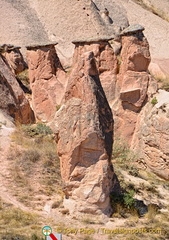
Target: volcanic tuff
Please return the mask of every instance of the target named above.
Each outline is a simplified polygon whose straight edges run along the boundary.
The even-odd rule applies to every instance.
[[[47,45],[31,46],[27,46],[27,57],[29,69],[29,75],[32,92],[33,107],[35,112],[36,118],[45,122],[52,120],[56,111],[56,107],[60,105],[65,92],[66,82],[65,72],[56,53],[55,48],[55,44],[45,44]]]
[[[168,106],[166,109],[166,103],[154,106],[150,103],[157,90],[157,85],[147,70],[149,66],[160,62],[160,58],[165,56],[164,64],[168,62],[167,43],[165,47],[160,43],[164,36],[168,36],[168,23],[139,6],[132,1],[119,0],[120,6],[112,0],[97,0],[72,0],[60,1],[52,0],[48,1],[40,0],[17,1],[3,0],[0,3],[1,11],[0,18],[5,19],[0,23],[1,43],[10,43],[19,45],[23,47],[27,46],[27,57],[33,100],[33,107],[37,119],[46,122],[53,120],[51,125],[55,133],[58,144],[57,150],[61,161],[61,167],[62,177],[65,182],[65,197],[64,204],[72,213],[77,211],[98,213],[99,209],[106,214],[110,214],[109,193],[119,187],[110,161],[112,146],[113,120],[110,105],[114,113],[115,127],[115,136],[122,136],[137,153],[140,148],[142,153],[138,158],[145,160],[145,164],[163,178],[168,179]],[[1,109],[21,123],[27,123],[34,120],[31,108],[13,74],[20,72],[24,65],[23,59],[18,55],[13,58],[8,51],[3,51],[0,58],[0,79],[1,87],[0,91]],[[148,41],[142,33],[143,29],[151,42],[150,50],[153,54],[153,62],[151,62]],[[127,13],[130,22],[137,23],[140,15],[139,22],[144,26],[136,25],[128,26]],[[65,73],[64,66],[72,67],[71,71]],[[52,41],[58,41],[57,52]],[[72,65],[70,64],[74,48],[75,44],[75,48]],[[154,22],[146,21],[151,15]],[[161,101],[161,95],[157,95],[157,101]],[[154,45],[159,45],[158,49],[153,49]],[[162,66],[167,69],[167,63]],[[146,27],[146,23],[152,25]],[[159,23],[162,28],[157,27]],[[146,134],[143,127],[147,129]]]
[[[122,0],[117,1],[111,0],[92,0],[68,0],[64,1],[60,0],[51,0],[47,1],[43,0],[18,0],[14,1],[10,0],[1,0],[0,5],[0,18],[1,22],[0,27],[1,37],[0,44],[9,43],[24,47],[25,45],[36,44],[43,44],[49,41],[56,41],[60,43],[57,45],[58,53],[60,59],[64,65],[70,65],[73,52],[73,46],[70,42],[76,39],[81,38],[87,39],[93,36],[107,36],[128,26],[128,18],[130,24],[139,23],[145,28],[145,34],[150,44],[150,49],[152,60],[149,68],[153,74],[164,77],[169,74],[168,70],[169,63],[168,46],[167,41],[169,33],[169,23],[160,17],[167,19],[167,14],[168,4],[167,0],[162,0],[159,5],[158,0],[130,0],[132,1]],[[160,10],[159,16],[152,13]]]
[[[52,125],[54,131],[56,135],[58,156],[59,155],[61,163],[61,174],[64,181],[64,193],[65,191],[64,207],[69,209],[70,213],[78,215],[79,212],[100,214],[101,212],[109,216],[112,212],[110,204],[109,194],[113,191],[119,191],[119,186],[111,164],[111,160],[113,137],[113,120],[112,113],[101,85],[97,68],[93,52],[89,51],[90,45],[80,44],[76,44],[73,69],[69,78],[64,103],[58,112],[57,112]]]
[[[6,60],[4,57],[0,56],[0,109],[13,118],[16,122],[24,124],[32,123],[34,120],[34,115],[32,109],[31,109],[28,101],[25,96],[23,91],[20,87],[14,75],[11,70],[7,64]]]

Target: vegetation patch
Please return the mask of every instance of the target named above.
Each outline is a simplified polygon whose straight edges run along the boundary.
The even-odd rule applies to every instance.
[[[11,147],[10,153],[8,155],[8,159],[10,162],[11,177],[13,178],[13,185],[18,186],[14,190],[16,198],[27,206],[32,206],[35,204],[37,205],[36,195],[50,196],[58,192],[58,189],[61,189],[60,162],[56,150],[56,144],[54,140],[52,132],[50,128],[43,124],[40,123],[36,125],[20,126],[11,136],[13,143]],[[42,201],[38,200],[38,206],[43,205]]]
[[[155,96],[151,101],[151,103],[153,106],[157,104],[158,102],[157,98]]]
[[[23,125],[22,124],[21,129],[27,136],[31,137],[35,137],[37,136],[39,137],[43,137],[47,135],[51,135],[53,133],[51,129],[49,129],[51,128],[42,123],[36,123],[38,124],[30,125],[32,124],[28,125]]]
[[[39,234],[41,229],[42,220],[40,216],[36,214],[28,212],[22,211],[21,209],[17,208],[5,203],[0,198],[0,226],[1,224],[0,233],[0,239],[3,240],[45,240],[41,234]]]
[[[30,88],[30,83],[29,78],[28,69],[26,69],[20,73],[16,75],[16,77],[18,81],[18,82],[25,93],[31,94],[32,92]]]

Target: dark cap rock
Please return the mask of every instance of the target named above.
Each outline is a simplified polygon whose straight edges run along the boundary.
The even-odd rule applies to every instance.
[[[144,31],[146,29],[144,27],[139,24],[133,24],[123,30],[120,35],[121,35],[121,36],[135,33]]]
[[[47,43],[33,44],[26,46],[27,50],[36,49],[40,48],[53,46],[58,44],[58,42],[49,42]]]

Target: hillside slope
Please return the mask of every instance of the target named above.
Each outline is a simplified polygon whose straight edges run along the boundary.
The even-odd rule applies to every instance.
[[[0,3],[0,31],[1,35],[0,44],[8,43],[17,45],[24,46],[28,44],[35,43],[45,42],[49,39],[44,29],[42,24],[38,18],[36,14],[35,10],[32,9],[28,1],[24,0],[14,0],[16,1],[8,0],[1,0]]]
[[[101,37],[114,34],[114,31],[118,31],[119,25],[123,30],[128,24],[128,18],[130,24],[135,23],[139,23],[145,27],[145,35],[149,41],[152,60],[149,68],[152,73],[164,77],[169,75],[169,46],[167,42],[169,37],[169,22],[166,21],[168,12],[169,4],[167,0],[163,0],[159,2],[155,0],[130,0],[132,1],[122,0],[117,1],[111,0],[93,0],[93,3],[89,0],[68,0],[64,1],[58,0],[57,1],[53,0],[46,1],[42,0],[18,0],[14,1],[10,0],[0,0],[0,29],[1,35],[0,44],[9,43],[22,46],[33,44],[45,43],[51,41],[56,41],[60,42],[57,46],[58,53],[63,63],[68,63],[70,64],[74,46],[70,43],[74,40],[79,39],[88,39],[92,37]],[[111,24],[108,24],[103,17],[102,13],[105,8],[108,8]]]

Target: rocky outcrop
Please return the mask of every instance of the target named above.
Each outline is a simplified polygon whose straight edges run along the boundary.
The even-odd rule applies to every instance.
[[[96,39],[92,38],[87,40],[89,41],[83,40],[79,40],[72,42],[75,44],[76,48],[75,48],[73,65],[80,59],[82,59],[82,55],[86,52],[88,51],[92,51],[96,60],[96,67],[97,67],[100,80],[105,93],[108,101],[110,102],[114,99],[115,95],[116,75],[117,77],[118,67],[118,63],[116,55],[114,53],[113,49],[108,41],[112,39],[115,36],[113,36],[109,38],[100,39]]]
[[[35,114],[36,118],[45,122],[46,121],[52,120],[56,111],[57,107],[60,106],[63,97],[65,92],[64,90],[66,85],[65,73],[62,67],[58,57],[55,50],[55,44],[49,44],[37,46],[27,46],[27,57],[29,69],[29,73],[30,81],[32,92],[33,107]]]
[[[112,109],[114,113],[116,135],[119,135],[130,143],[135,129],[135,125],[137,121],[138,114],[143,106],[147,100],[147,92],[149,84],[150,76],[147,71],[150,60],[149,46],[147,41],[142,32],[145,29],[138,25],[134,25],[129,27],[122,32],[122,48],[120,56],[120,71],[117,79],[116,88],[116,99],[112,105]]]
[[[139,119],[137,123],[135,132],[131,146],[133,150],[137,153],[139,159],[143,164],[147,166],[156,174],[164,179],[169,180],[169,93],[163,90],[159,90],[159,92],[152,98],[157,100],[156,101],[147,103],[145,107],[142,110],[140,114]]]
[[[154,75],[161,78],[169,77],[169,47],[168,43],[169,33],[169,23],[161,18],[166,19],[166,17],[168,14],[168,10],[169,4],[168,0],[160,0],[162,1],[154,0],[135,0],[129,1],[123,0],[119,0],[118,3],[121,6],[125,8],[128,19],[130,24],[133,24],[138,22],[146,28],[144,33],[149,43],[150,47],[151,58],[151,62],[149,66],[149,71]],[[156,10],[161,11],[160,15],[162,16],[162,18],[154,14],[157,13]],[[105,0],[105,4],[109,10],[109,0]],[[143,4],[144,2],[146,6],[150,7],[146,9]],[[113,0],[114,3],[118,2]]]
[[[64,193],[65,191],[64,207],[68,208],[71,214],[79,214],[80,212],[98,214],[103,213],[107,215],[111,215],[111,209],[109,197],[110,191],[119,191],[119,185],[111,163],[111,158],[113,138],[113,122],[112,113],[106,98],[100,82],[99,75],[94,55],[96,54],[88,50],[91,48],[90,44],[84,46],[84,43],[79,42],[76,46],[74,57],[74,65],[68,83],[67,89],[65,95],[64,105],[59,109],[51,126],[56,134],[57,145],[57,149],[61,164],[61,173],[64,183]],[[99,44],[94,43],[97,50],[99,49]]]
[[[22,55],[19,49],[21,48],[16,46],[3,44],[3,45],[0,46],[0,52],[5,58],[5,59],[9,66],[11,70],[14,74],[17,74],[23,71],[26,65],[26,63],[25,63]]]
[[[34,115],[32,109],[31,109],[28,101],[25,97],[24,93],[20,87],[14,75],[4,61],[1,55],[0,57],[0,109],[7,114],[14,118],[15,122],[24,123],[22,124],[32,123],[34,120]]]
[[[69,66],[71,65],[71,61],[74,51],[74,46],[70,43],[77,39],[85,39],[87,42],[89,38],[97,37],[101,38],[105,37],[109,37],[113,34],[128,26],[128,21],[126,17],[125,11],[115,3],[111,5],[108,9],[110,16],[107,16],[104,10],[104,18],[103,15],[103,10],[107,7],[98,4],[91,0],[69,0],[65,1],[59,0],[49,0],[48,2],[44,0],[29,0],[30,3],[34,8],[37,12],[38,17],[44,26],[50,40],[52,41],[56,41],[59,43],[56,47],[59,58],[64,65]]]

